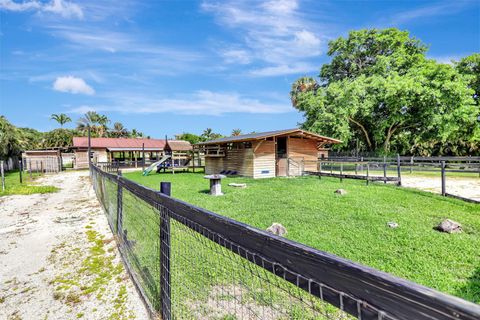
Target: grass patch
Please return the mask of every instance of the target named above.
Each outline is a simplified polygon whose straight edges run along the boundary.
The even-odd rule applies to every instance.
[[[47,193],[57,192],[59,189],[53,186],[39,186],[34,184],[35,179],[42,175],[38,173],[32,173],[32,181],[27,174],[23,173],[23,183],[20,183],[20,174],[18,170],[5,173],[5,191],[1,191],[1,184],[0,187],[0,196],[11,195],[26,195],[38,193],[42,194]]]
[[[224,197],[212,197],[208,195],[208,181],[203,178],[203,173],[152,174],[145,177],[139,172],[124,173],[126,177],[149,187],[158,189],[160,181],[172,181],[172,196],[265,230],[272,222],[282,223],[288,230],[288,238],[308,245],[387,272],[480,304],[480,256],[477,251],[480,246],[480,209],[478,205],[410,189],[403,189],[392,185],[372,184],[367,187],[363,181],[345,180],[341,184],[338,179],[310,177],[263,179],[257,180],[240,177],[223,179]],[[461,234],[451,235],[438,232],[432,229],[444,218],[450,218],[461,223],[466,231]],[[229,182],[247,183],[247,189],[239,189],[226,186]],[[335,195],[334,191],[339,188],[347,189],[348,194],[344,196]],[[385,226],[388,221],[397,222],[400,227],[394,230]]]

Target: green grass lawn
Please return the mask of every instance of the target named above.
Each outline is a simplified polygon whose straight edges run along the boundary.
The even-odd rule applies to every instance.
[[[25,173],[23,175],[23,183],[20,183],[19,174],[20,176],[19,170],[15,171],[5,172],[5,191],[1,191],[1,184],[0,187],[0,196],[19,194],[20,195],[25,195],[39,193],[49,193],[58,191],[58,188],[51,186],[41,186],[35,185],[34,180],[41,175],[37,173],[32,174],[32,179],[30,179],[30,176]]]
[[[130,172],[123,176],[158,190],[161,181],[172,181],[172,196],[215,212],[263,229],[275,222],[283,224],[288,230],[288,238],[419,283],[480,304],[480,206],[424,192],[379,183],[366,186],[364,181],[346,180],[341,183],[335,178],[300,177],[296,178],[253,179],[239,177],[223,179],[224,197],[213,197],[208,195],[208,180],[203,179],[203,173],[152,174],[145,177],[139,172]],[[433,229],[445,217],[461,222],[465,231],[460,234],[447,234],[438,232]],[[245,190],[226,186],[230,182],[245,182],[248,186]],[[333,193],[338,188],[347,189],[348,195],[340,196]],[[400,226],[395,230],[386,226],[389,221],[397,222]]]

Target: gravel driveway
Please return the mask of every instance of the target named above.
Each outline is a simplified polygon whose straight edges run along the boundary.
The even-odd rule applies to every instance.
[[[106,219],[93,191],[87,171],[73,171],[44,177],[38,182],[45,185],[53,185],[60,188],[60,192],[42,195],[38,194],[22,196],[17,195],[0,197],[0,319],[149,319],[140,299],[124,269]]]
[[[460,177],[446,177],[446,192],[455,195],[480,201],[480,178]],[[415,188],[426,191],[437,193],[441,193],[441,177],[425,177],[404,175],[402,178],[402,186],[407,187]]]

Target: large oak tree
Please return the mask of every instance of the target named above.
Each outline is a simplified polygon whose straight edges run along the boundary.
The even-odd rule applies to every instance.
[[[303,128],[338,138],[344,141],[343,148],[352,148],[358,141],[363,150],[388,153],[392,151],[404,153],[425,151],[425,141],[433,145],[444,144],[451,145],[452,141],[468,142],[465,148],[471,150],[480,140],[480,131],[477,120],[478,112],[473,99],[474,91],[469,84],[471,77],[460,72],[452,65],[439,63],[425,57],[427,47],[417,39],[410,37],[408,32],[392,28],[383,30],[376,29],[352,31],[347,38],[339,38],[329,43],[328,55],[332,57],[331,62],[322,66],[318,81],[312,78],[301,78],[292,85],[291,97],[294,107],[304,113],[305,120]],[[466,150],[430,150],[426,153],[460,153]]]

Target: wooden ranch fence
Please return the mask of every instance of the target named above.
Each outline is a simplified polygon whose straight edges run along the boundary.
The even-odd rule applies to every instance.
[[[251,319],[338,319],[342,318],[415,320],[448,319],[480,319],[480,306],[388,274],[271,234],[253,227],[175,199],[170,196],[170,184],[162,183],[160,191],[142,186],[121,176],[105,172],[91,164],[91,177],[98,199],[103,206],[111,228],[116,237],[121,255],[132,279],[154,318],[160,314],[164,320],[175,319],[216,319],[220,318]]]

